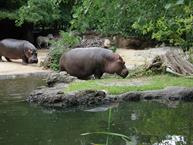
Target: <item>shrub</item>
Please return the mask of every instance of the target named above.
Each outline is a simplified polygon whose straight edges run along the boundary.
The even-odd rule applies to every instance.
[[[69,50],[71,48],[76,45],[80,42],[80,38],[77,36],[75,36],[71,33],[66,32],[62,31],[60,31],[60,35],[59,39],[55,41],[56,40],[52,40],[51,43],[51,47],[50,51],[48,55],[50,56],[50,63],[49,67],[54,70],[59,70],[59,61],[61,56],[64,52]]]
[[[100,0],[96,1],[86,0],[82,1],[80,0],[74,8],[73,14],[73,18],[71,22],[71,27],[80,31],[84,31],[92,29],[102,33],[106,35],[113,34],[120,34],[126,36],[135,36],[158,40],[158,41],[165,42],[168,44],[179,46],[186,48],[193,46],[193,31],[192,27],[193,23],[193,3],[189,0],[173,0],[169,2],[165,0],[161,1],[155,0],[118,0],[114,0],[110,1],[108,0],[104,1]]]

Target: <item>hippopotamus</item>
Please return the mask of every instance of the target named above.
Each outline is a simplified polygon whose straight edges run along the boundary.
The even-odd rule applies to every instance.
[[[112,52],[113,51],[104,48],[96,47],[91,47],[89,48],[75,48],[65,53],[61,56],[59,64],[60,68],[60,71],[65,71],[71,75],[76,77],[80,79],[87,79],[94,74],[94,78],[100,79],[104,72],[105,73],[113,74],[115,73],[124,78],[128,75],[128,70],[125,65],[125,63],[120,55]]]
[[[37,53],[37,49],[36,48],[33,44],[28,41],[24,40],[8,39],[4,39],[0,41],[0,61],[2,61],[2,56],[4,56],[5,57],[7,61],[11,62],[11,59],[22,59],[22,63],[24,64],[33,63],[38,63]]]
[[[48,36],[38,36],[37,39],[37,46],[38,48],[42,48],[43,47],[48,48],[49,44],[49,41],[53,39],[55,37],[51,34],[46,35]]]

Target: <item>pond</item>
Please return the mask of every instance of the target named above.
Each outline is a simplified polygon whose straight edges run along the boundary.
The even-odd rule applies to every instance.
[[[105,109],[105,107],[101,107],[89,110],[73,109],[69,110],[63,109],[58,110],[45,108],[35,105],[31,105],[25,102],[25,97],[36,87],[44,84],[44,80],[37,78],[24,78],[26,79],[4,80],[0,81],[0,145],[90,145],[105,144],[108,138],[109,145],[185,145],[185,144],[189,145],[193,144],[193,107],[192,103],[180,103],[176,105],[168,105],[170,106],[154,102],[146,101],[125,103],[117,105],[111,110],[110,127],[110,132],[113,132],[126,135],[130,138],[130,142],[125,142],[122,138],[115,136],[108,136],[104,134],[93,134],[85,136],[81,136],[80,134],[90,132],[100,132],[107,131],[108,125],[109,109]]]

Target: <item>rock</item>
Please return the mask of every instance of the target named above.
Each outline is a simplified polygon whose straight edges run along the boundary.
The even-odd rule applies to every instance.
[[[179,100],[188,101],[193,101],[193,88],[175,87],[170,87],[163,89],[159,90],[145,91],[133,91],[119,95],[118,97],[122,99],[124,101],[131,101],[148,100],[156,100],[161,99],[173,101]]]
[[[104,45],[103,43],[104,46],[102,47],[106,48],[110,48],[111,46],[111,41],[110,40],[106,38],[105,40],[104,38]]]
[[[154,47],[156,46],[156,42],[149,40],[142,39],[135,37],[130,37],[126,38],[121,36],[114,36],[113,39],[113,43],[114,43],[116,47],[121,48],[135,49],[139,49],[137,50],[147,48]]]
[[[173,87],[165,88],[167,89],[148,91],[133,91],[118,95],[108,95],[105,91],[91,90],[84,90],[71,93],[66,93],[62,90],[68,85],[61,83],[60,83],[51,88],[45,87],[47,88],[38,89],[33,91],[27,98],[28,103],[33,103],[49,107],[60,107],[64,108],[75,107],[95,107],[101,105],[109,105],[113,103],[125,102],[134,101],[148,100],[152,100],[160,102],[166,102],[172,104],[169,102],[184,101],[193,101],[193,88]]]
[[[54,72],[49,75],[48,76],[46,79],[46,83],[48,87],[52,87],[57,83],[69,83],[75,80],[77,80],[77,78],[69,75],[70,74],[66,74],[68,73],[64,71],[62,72]]]
[[[103,104],[105,102],[104,100],[106,96],[106,94],[104,91],[90,90],[79,91],[77,92],[66,94],[59,89],[59,88],[56,87],[51,89],[46,90],[44,89],[40,90],[36,90],[31,93],[27,98],[27,102],[31,103],[35,103],[43,106],[52,107],[64,107],[64,108],[86,106],[94,106],[99,104]],[[63,88],[64,90],[64,85]]]

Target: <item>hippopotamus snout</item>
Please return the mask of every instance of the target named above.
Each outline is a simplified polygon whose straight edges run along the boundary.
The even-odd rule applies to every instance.
[[[38,59],[37,56],[34,55],[28,59],[28,62],[31,63],[38,63]]]
[[[129,73],[127,68],[126,68],[122,70],[120,74],[117,75],[119,75],[123,78],[126,78]]]
[[[28,62],[30,63],[38,63],[38,59],[33,59]]]

